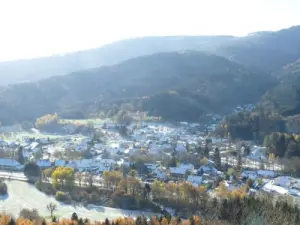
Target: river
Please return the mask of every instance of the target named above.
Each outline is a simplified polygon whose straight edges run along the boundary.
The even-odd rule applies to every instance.
[[[103,220],[106,218],[112,219],[117,217],[121,217],[125,215],[133,217],[140,215],[150,216],[152,214],[148,212],[133,211],[111,208],[99,206],[94,206],[90,205],[85,208],[81,206],[76,207],[69,205],[63,204],[55,200],[55,198],[47,196],[47,195],[39,191],[32,185],[28,183],[20,181],[4,181],[7,185],[8,189],[8,196],[1,198],[0,203],[0,212],[4,212],[17,218],[22,208],[37,209],[40,215],[44,217],[49,217],[50,214],[46,207],[46,205],[52,202],[57,205],[57,210],[54,214],[60,218],[71,218],[72,213],[76,212],[78,216],[83,218],[87,218],[93,221],[96,220]]]

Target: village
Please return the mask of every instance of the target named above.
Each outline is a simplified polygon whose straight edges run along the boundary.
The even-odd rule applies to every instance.
[[[134,122],[126,127],[126,135],[120,132],[119,125],[112,120],[107,119],[93,126],[97,135],[84,135],[80,134],[64,135],[56,135],[42,132],[36,129],[32,129],[31,133],[5,133],[0,141],[1,156],[0,161],[0,169],[5,172],[23,172],[24,166],[13,157],[21,151],[26,162],[34,162],[42,169],[65,167],[73,168],[77,173],[88,174],[93,178],[95,185],[101,186],[103,172],[121,170],[125,176],[132,167],[137,171],[137,177],[145,184],[151,185],[155,180],[166,182],[190,182],[194,187],[205,186],[210,194],[214,195],[221,182],[231,191],[240,188],[251,178],[251,186],[248,194],[263,192],[279,195],[300,197],[300,180],[283,174],[284,168],[276,159],[269,159],[265,147],[256,145],[253,141],[232,142],[231,140],[214,136],[214,130],[223,117],[216,115],[208,115],[212,117],[206,125],[201,124],[184,122],[172,123],[167,122],[147,121]],[[221,166],[215,160],[216,150],[218,151]],[[0,176],[4,176],[1,171]]]

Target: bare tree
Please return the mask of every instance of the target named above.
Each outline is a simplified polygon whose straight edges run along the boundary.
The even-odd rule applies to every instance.
[[[53,217],[53,212],[57,210],[57,205],[53,203],[49,203],[47,206],[47,210],[50,212],[51,216],[52,219]]]

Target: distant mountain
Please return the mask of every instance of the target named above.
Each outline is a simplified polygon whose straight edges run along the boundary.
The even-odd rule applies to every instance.
[[[266,72],[275,72],[286,65],[291,63],[300,58],[300,26],[296,26],[288,29],[284,29],[276,32],[269,32],[263,31],[250,34],[245,37],[221,36],[177,36],[155,37],[146,37],[124,40],[112,43],[99,48],[83,51],[34,59],[5,62],[0,62],[0,85],[32,81],[59,75],[64,75],[81,70],[85,70],[95,68],[106,65],[111,65],[116,64],[131,58],[163,52],[169,52],[185,50],[192,50],[208,52],[225,57],[236,62],[259,69]]]
[[[276,32],[258,32],[247,36],[242,38],[238,38],[232,39],[225,43],[224,43],[217,48],[216,53],[220,55],[245,65],[252,66],[267,72],[274,72],[280,69],[286,65],[295,61],[300,58],[300,26],[295,26],[288,29],[284,29]]]
[[[131,58],[161,52],[168,52],[184,50],[198,50],[207,51],[215,48],[224,42],[233,38],[232,36],[169,36],[167,37],[147,37],[124,40],[112,43],[99,48],[71,53],[40,58],[7,62],[0,62],[0,85],[33,81],[59,75],[65,75],[76,71],[97,68],[104,65],[112,65]]]
[[[146,110],[151,115],[159,115],[169,119],[180,120],[197,120],[202,113],[209,112],[224,112],[239,104],[254,103],[274,84],[274,77],[254,70],[250,70],[244,66],[233,62],[225,58],[210,54],[192,51],[183,51],[179,52],[161,53],[131,59],[115,65],[73,73],[67,76],[61,76],[45,79],[38,82],[11,85],[0,90],[0,122],[5,123],[10,123],[33,119],[44,114],[56,112],[66,114],[70,112],[81,112],[85,114],[106,108],[112,108],[114,104],[129,103],[133,105],[136,110]]]

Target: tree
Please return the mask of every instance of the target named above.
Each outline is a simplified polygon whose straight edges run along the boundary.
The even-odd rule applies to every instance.
[[[54,170],[53,168],[47,168],[49,169],[44,169],[42,172],[44,177],[49,178],[51,178],[52,174]]]
[[[250,146],[248,145],[247,145],[244,150],[244,155],[248,156],[251,152]]]
[[[52,223],[56,223],[57,222],[57,218],[58,217],[54,216],[52,218]]]
[[[78,181],[80,188],[82,184],[83,174],[80,172],[78,172],[74,175],[76,176],[76,180],[78,180]]]
[[[286,147],[285,135],[284,134],[280,134],[278,141],[276,143],[276,153],[277,153],[276,155],[280,157],[283,157],[285,155]]]
[[[200,161],[200,165],[203,166],[208,164],[208,160],[205,156],[204,158],[201,158]]]
[[[287,149],[285,153],[285,158],[291,158],[295,156],[297,156],[297,143],[294,141],[290,141],[287,146]]]
[[[239,172],[242,168],[242,159],[241,148],[238,148],[237,151],[237,169]]]
[[[23,147],[20,146],[18,149],[16,158],[19,163],[23,165],[25,162],[25,160],[23,154]]]
[[[209,156],[209,154],[210,150],[207,143],[206,145],[205,143],[204,154],[204,155],[207,159]]]
[[[16,225],[16,223],[14,219],[12,218],[11,218],[8,224],[9,225]]]
[[[140,192],[141,190],[141,182],[137,179],[133,177],[128,177],[127,180],[128,194],[132,195],[133,196],[134,196]]]
[[[41,171],[39,166],[35,163],[29,163],[25,165],[24,169],[24,173],[26,177],[30,180],[35,182],[37,180],[41,177]]]
[[[217,190],[216,194],[220,197],[228,197],[230,194],[230,192],[224,183],[222,182],[217,189]]]
[[[216,167],[219,171],[221,168],[221,160],[220,153],[218,148],[215,148],[214,157],[214,162],[216,166]]]
[[[74,179],[75,181],[74,173],[74,169],[72,168],[63,167],[59,167],[55,169],[55,170],[52,174],[52,185],[54,189],[64,188],[67,189],[71,189],[74,185]]]
[[[137,170],[133,169],[131,169],[128,173],[128,175],[135,178],[135,176],[136,178],[138,174]]]
[[[246,182],[246,184],[250,189],[252,187],[254,182],[253,181],[252,179],[248,178]]]
[[[78,225],[84,225],[83,219],[81,217],[78,222]]]
[[[36,220],[40,219],[40,217],[38,213],[37,209],[31,209],[33,210],[27,209],[22,209],[20,212],[20,217],[31,220]]]
[[[176,157],[174,156],[172,156],[172,157],[168,164],[168,167],[176,167],[177,163]]]
[[[47,206],[47,209],[50,213],[51,218],[53,218],[53,212],[57,210],[57,205],[53,203],[49,203]]]
[[[103,178],[105,183],[107,187],[111,187],[114,190],[120,182],[122,178],[122,174],[118,171],[105,171],[103,174]]]
[[[78,221],[78,215],[74,212],[71,217],[71,220],[76,221]]]
[[[55,114],[51,115],[53,114],[48,114],[38,118],[39,119],[37,119],[35,124],[36,128],[40,129],[45,127],[45,126],[58,124],[59,120],[58,114],[56,112]]]
[[[161,197],[162,199],[165,194],[166,190],[165,184],[164,183],[157,180],[155,180],[152,185],[151,187],[152,189],[153,198],[156,199],[160,200],[159,201],[160,203]]]

